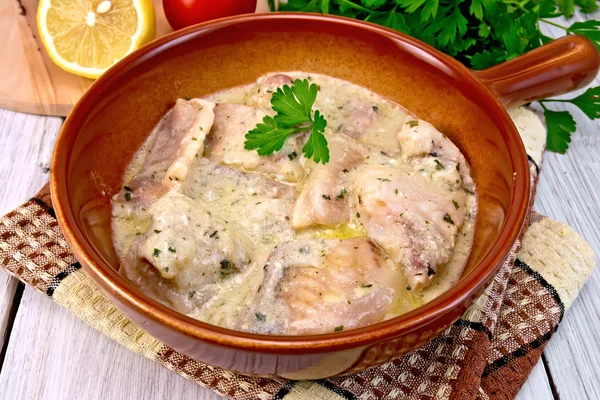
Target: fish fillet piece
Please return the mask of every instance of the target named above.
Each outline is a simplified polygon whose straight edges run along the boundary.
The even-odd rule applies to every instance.
[[[179,99],[174,106],[165,116],[157,126],[152,134],[152,139],[144,155],[145,159],[139,171],[123,189],[115,195],[114,201],[119,202],[130,212],[138,212],[142,209],[147,209],[172,187],[185,179],[191,164],[197,154],[202,155],[205,135],[210,131],[214,120],[213,103],[200,99],[193,99],[189,101]]]
[[[200,285],[217,281],[234,272],[243,270],[251,261],[251,243],[232,223],[228,223],[212,213],[196,201],[176,191],[169,191],[151,207],[152,223],[151,227],[141,240],[138,256],[151,263],[165,279],[175,279],[181,287],[189,284]]]
[[[288,75],[278,73],[276,74],[270,74],[259,78],[252,94],[245,103],[250,106],[268,109],[272,107],[270,103],[273,94],[277,89],[286,85],[291,86],[294,80]]]
[[[301,161],[301,141],[306,140],[303,135],[295,135],[287,140],[281,150],[269,156],[259,156],[255,150],[249,151],[244,148],[245,135],[257,125],[267,115],[267,111],[262,109],[238,104],[227,104],[223,103],[217,105],[214,110],[215,114],[214,126],[207,137],[205,156],[211,160],[230,166],[250,171],[255,171],[273,175],[287,182],[295,182],[302,179],[305,173]]]
[[[259,298],[256,307],[252,308],[248,317],[250,330],[261,333],[292,335],[320,333],[351,329],[376,323],[391,315],[405,287],[402,275],[393,264],[387,260],[378,248],[365,238],[354,238],[341,241],[336,239],[310,239],[287,242],[277,246],[271,254],[265,266],[265,277],[258,294]]]
[[[451,186],[461,186],[474,193],[474,183],[471,175],[470,168],[464,156],[453,142],[446,136],[440,132],[429,122],[417,119],[409,119],[403,125],[397,136],[397,139],[401,147],[402,157],[405,161],[415,157],[429,157],[435,164],[437,171],[438,179],[443,180]]]
[[[428,285],[440,266],[449,260],[454,249],[457,233],[465,218],[465,209],[466,195],[463,189],[451,191],[424,175],[416,172],[410,168],[395,168],[378,165],[371,165],[359,174],[356,180],[352,200],[369,238],[382,248],[392,260],[400,265],[410,286],[415,290]]]
[[[292,219],[293,225],[296,229],[322,225],[328,226],[346,223],[350,218],[349,199],[352,185],[348,178],[352,169],[363,162],[367,153],[366,149],[357,142],[346,135],[329,135],[328,142],[330,153],[330,161],[326,164],[314,164],[308,180],[304,186],[295,204]]]

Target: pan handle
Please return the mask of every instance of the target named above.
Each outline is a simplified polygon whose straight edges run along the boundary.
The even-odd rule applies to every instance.
[[[549,43],[523,55],[498,65],[479,71],[472,71],[496,96],[505,107],[515,106],[566,93],[585,86],[597,76],[600,65],[600,56],[598,51],[591,41],[581,35],[568,35]]]

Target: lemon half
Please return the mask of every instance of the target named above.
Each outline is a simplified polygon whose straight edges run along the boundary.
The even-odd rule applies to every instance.
[[[51,59],[61,68],[71,73],[90,78],[97,78],[111,66],[130,53],[153,39],[155,34],[155,16],[152,0],[40,0],[38,8],[37,21],[40,37]]]

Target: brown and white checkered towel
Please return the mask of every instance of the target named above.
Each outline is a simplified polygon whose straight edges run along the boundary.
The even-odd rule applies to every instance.
[[[44,293],[93,327],[130,350],[142,354],[175,372],[222,395],[238,399],[440,399],[507,399],[515,396],[538,360],[546,344],[584,283],[595,268],[595,257],[589,245],[569,227],[531,212],[526,232],[487,290],[461,318],[438,337],[421,348],[390,362],[357,374],[312,381],[291,381],[248,377],[206,365],[175,351],[143,331],[111,304],[98,287],[83,271],[66,244],[56,221],[48,191],[45,187],[38,195],[0,220],[0,266],[25,283]],[[530,168],[535,189],[545,141],[545,129],[537,116],[527,109],[516,109],[510,113],[522,136],[530,157]]]

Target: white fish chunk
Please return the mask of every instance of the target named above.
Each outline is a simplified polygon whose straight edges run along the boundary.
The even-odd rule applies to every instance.
[[[365,238],[354,238],[341,241],[336,239],[310,239],[287,242],[279,245],[271,254],[265,266],[265,278],[258,294],[259,298],[256,306],[252,308],[248,316],[250,330],[261,333],[292,335],[330,332],[351,329],[372,324],[383,320],[387,315],[391,315],[403,291],[404,285],[402,274],[381,252],[378,248]]]
[[[400,265],[410,286],[415,290],[428,285],[440,266],[449,260],[453,251],[458,230],[464,222],[466,195],[462,189],[451,191],[422,174],[417,173],[410,168],[395,168],[378,165],[371,165],[359,174],[356,180],[352,199],[369,238],[382,248],[392,260]]]

